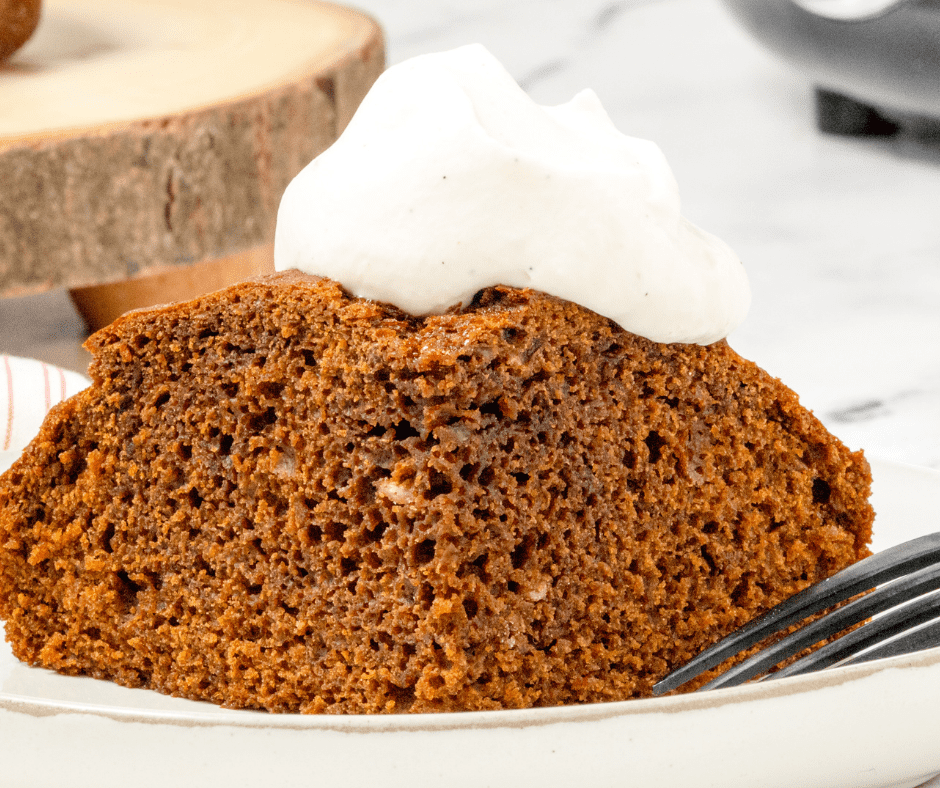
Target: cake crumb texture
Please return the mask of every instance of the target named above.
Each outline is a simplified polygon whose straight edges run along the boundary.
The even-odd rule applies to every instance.
[[[334,282],[290,272],[258,278],[184,304],[131,313],[89,339],[94,385],[53,410],[34,442],[0,482],[0,614],[15,655],[30,664],[233,707],[285,712],[384,713],[498,709],[621,700],[649,696],[653,683],[706,646],[784,598],[866,555],[873,517],[868,463],[832,437],[788,388],[721,342],[708,346],[652,343],[575,304],[533,291],[498,287],[484,290],[464,309],[418,319],[387,305],[351,298]]]

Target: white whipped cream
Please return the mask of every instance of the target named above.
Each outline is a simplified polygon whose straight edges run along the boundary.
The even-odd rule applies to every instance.
[[[622,328],[658,342],[711,343],[726,336],[743,320],[751,299],[744,266],[725,244],[682,218],[676,182],[659,148],[651,142],[625,136],[615,128],[593,91],[580,92],[571,102],[554,108],[536,105],[486,49],[475,44],[446,53],[420,56],[388,69],[373,86],[340,139],[305,168],[289,186],[280,204],[275,241],[276,269],[294,268],[332,278],[356,296],[389,302],[413,314],[440,313],[456,303],[468,304],[478,289],[497,284],[532,288],[573,301],[617,322]]]

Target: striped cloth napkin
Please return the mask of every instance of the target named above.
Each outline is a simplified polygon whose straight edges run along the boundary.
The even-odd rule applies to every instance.
[[[0,470],[13,461],[37,433],[47,413],[53,406],[90,385],[90,381],[82,375],[36,360],[0,354],[0,455]]]

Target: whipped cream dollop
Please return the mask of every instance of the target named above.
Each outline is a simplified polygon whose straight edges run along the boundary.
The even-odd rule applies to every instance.
[[[531,100],[486,48],[474,44],[445,53],[419,56],[388,69],[377,81],[339,139],[292,180],[280,204],[275,239],[276,269],[294,268],[335,279],[354,295],[391,303],[413,314],[439,313],[458,303],[468,304],[478,289],[497,284],[532,288],[578,303],[653,341],[708,344],[724,337],[743,320],[751,301],[748,281],[741,262],[725,244],[682,218],[676,182],[659,148],[651,142],[626,136],[616,129],[592,91],[583,91],[567,104],[544,108]]]

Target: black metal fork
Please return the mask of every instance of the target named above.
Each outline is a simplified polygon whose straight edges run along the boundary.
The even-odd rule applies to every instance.
[[[657,683],[652,690],[658,695],[674,690],[740,652],[749,649],[768,637],[860,594],[865,595],[833,610],[733,666],[700,689],[735,686],[759,676],[786,659],[867,619],[871,620],[764,678],[778,678],[917,651],[940,645],[940,536],[939,532],[906,542],[866,558],[838,573],[805,589],[707,649]]]

